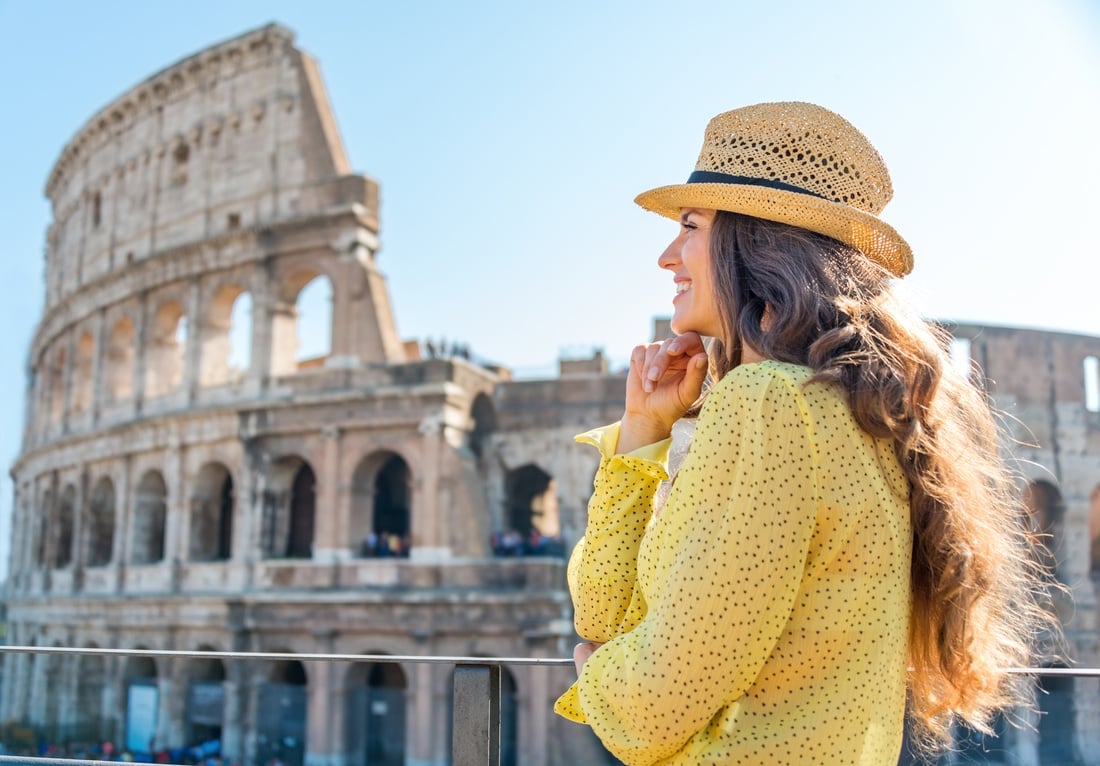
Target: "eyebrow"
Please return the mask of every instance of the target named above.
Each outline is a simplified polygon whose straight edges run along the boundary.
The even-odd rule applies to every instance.
[[[690,215],[699,212],[697,208],[688,208],[681,212],[680,219],[680,223],[685,223]]]

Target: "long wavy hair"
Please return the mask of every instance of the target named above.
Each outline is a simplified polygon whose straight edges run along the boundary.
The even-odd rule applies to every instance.
[[[711,233],[712,272],[724,335],[711,347],[712,373],[717,379],[738,364],[746,344],[767,358],[810,366],[815,379],[839,384],[859,425],[872,436],[891,439],[910,484],[912,543],[909,700],[913,740],[927,750],[949,743],[954,721],[987,733],[998,710],[1031,703],[1027,679],[1004,671],[1034,662],[1038,640],[1047,635],[1056,643],[1060,634],[1048,601],[1042,559],[1024,516],[1018,484],[999,450],[1005,445],[996,415],[985,394],[950,364],[947,332],[915,315],[895,294],[888,273],[857,250],[825,236],[779,223],[718,211]]]

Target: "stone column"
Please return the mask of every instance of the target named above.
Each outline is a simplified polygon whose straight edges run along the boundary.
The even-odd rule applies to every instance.
[[[99,422],[104,401],[106,397],[104,380],[106,365],[106,325],[105,308],[101,307],[95,314],[93,334],[95,351],[92,362],[91,400],[89,405],[91,410],[91,422],[94,426]]]
[[[346,494],[346,490],[342,492],[341,472],[342,432],[337,426],[326,426],[321,431],[322,464],[318,468],[318,490],[316,498],[313,560],[326,562],[344,560],[350,557],[350,544],[348,538],[348,522],[345,504],[341,502],[341,496]]]
[[[144,407],[146,372],[148,361],[148,339],[150,319],[149,320],[148,293],[143,291],[139,299],[139,308],[137,314],[137,325],[134,329],[134,336],[135,348],[133,362],[132,394],[134,413],[140,415]]]
[[[305,766],[336,766],[332,756],[343,748],[334,740],[334,728],[333,719],[343,712],[333,707],[334,688],[333,663],[327,662],[306,663],[308,684],[307,695],[307,713]],[[322,652],[331,653],[335,635],[335,631],[327,630],[313,631]]]
[[[188,695],[190,691],[187,681],[186,666],[187,660],[177,659],[161,659],[163,672],[159,674],[158,683],[160,690],[157,733],[158,747],[173,747],[185,743],[185,719]]]
[[[71,327],[67,330],[64,342],[65,350],[65,364],[63,372],[62,405],[59,423],[59,433],[67,433],[70,427],[70,415],[72,411],[73,383],[76,349],[76,334]]]
[[[186,450],[181,441],[180,435],[176,432],[171,435],[170,445],[164,467],[164,477],[167,489],[164,537],[164,559],[173,568],[172,585],[173,590],[179,590],[187,553],[189,504],[184,492],[186,468]]]
[[[263,261],[258,261],[253,270],[251,289],[252,297],[252,307],[250,359],[247,377],[265,382],[271,373],[272,345],[272,319],[271,308],[274,298],[275,286],[272,279],[271,270]]]
[[[415,561],[434,562],[449,558],[450,550],[446,546],[441,525],[440,496],[440,473],[444,446],[443,436],[444,418],[441,413],[425,417],[418,426],[421,437],[421,473],[413,478],[412,504],[410,521],[411,541],[410,558]]]
[[[406,712],[406,763],[410,766],[430,766],[437,762],[434,751],[438,743],[434,735],[436,728],[433,724],[434,700],[433,678],[438,666],[426,663],[417,663],[411,667],[411,680],[408,686]]]
[[[190,281],[188,292],[186,315],[188,319],[186,345],[184,353],[183,387],[189,403],[195,403],[200,385],[200,365],[202,345],[205,323],[200,316],[202,309],[202,300],[199,277],[195,276]]]
[[[129,454],[121,457],[122,466],[120,486],[116,495],[116,521],[113,538],[113,554],[116,577],[116,592],[121,593],[125,591],[125,576],[131,553],[130,545],[132,536],[128,533],[131,527],[134,502],[133,493],[132,458]]]

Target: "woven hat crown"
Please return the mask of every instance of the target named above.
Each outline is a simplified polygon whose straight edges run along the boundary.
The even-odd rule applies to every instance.
[[[879,215],[892,196],[893,190],[885,163],[868,139],[843,117],[815,104],[794,102],[759,104],[727,112],[714,117],[708,125],[696,169],[784,183],[839,204],[849,205],[872,215]]]
[[[715,209],[776,221],[820,233],[856,248],[896,277],[905,276],[914,266],[910,245],[879,215],[894,194],[885,162],[866,137],[844,118],[810,102],[759,103],[720,114],[709,121],[697,164],[686,183],[659,187],[640,194],[635,200],[642,207],[676,220],[683,208]]]

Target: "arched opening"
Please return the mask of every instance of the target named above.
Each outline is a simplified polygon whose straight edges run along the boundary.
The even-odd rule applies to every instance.
[[[354,664],[348,674],[347,716],[348,762],[354,766],[403,766],[405,762],[406,718],[406,676],[397,663]]]
[[[208,463],[201,468],[197,476],[191,500],[190,511],[189,559],[193,561],[225,561],[231,557],[234,507],[234,484],[228,469],[222,463]]]
[[[153,658],[141,656],[127,658],[123,676],[125,681],[126,692],[125,747],[136,757],[140,754],[147,755],[154,751],[159,702],[159,690],[157,684],[157,668]]]
[[[1038,480],[1030,483],[1024,491],[1023,500],[1030,517],[1031,527],[1039,544],[1040,563],[1055,577],[1058,572],[1058,560],[1063,533],[1066,506],[1060,491],[1053,483],[1043,480]]]
[[[149,332],[145,389],[146,396],[151,398],[165,395],[179,388],[183,381],[184,357],[188,325],[184,310],[178,302],[169,300],[161,304],[154,315]]]
[[[93,395],[93,368],[95,349],[95,345],[91,332],[83,332],[78,341],[74,360],[72,406],[74,413],[79,414],[87,412],[91,406]]]
[[[505,478],[506,510],[505,519],[506,529],[494,535],[493,548],[496,555],[559,555],[563,554],[555,482],[550,475],[535,464],[527,464],[507,472]]]
[[[156,563],[163,560],[165,548],[164,541],[167,506],[167,487],[163,477],[159,471],[149,470],[142,477],[138,484],[134,505],[132,536],[131,563],[140,565]]]
[[[298,295],[296,303],[296,326],[297,344],[296,359],[298,370],[323,366],[325,359],[331,354],[332,312],[333,290],[331,281],[325,275],[318,275],[305,285]]]
[[[73,539],[75,519],[76,495],[75,487],[71,484],[66,486],[61,495],[56,511],[56,525],[53,533],[54,553],[53,567],[57,569],[65,568],[72,563],[73,553]]]
[[[105,657],[96,655],[82,655],[77,658],[79,670],[76,681],[76,734],[75,741],[100,742],[105,734],[103,723],[103,692],[106,682]],[[93,649],[98,648],[95,643],[88,643],[87,648]]]
[[[269,475],[268,489],[264,490],[264,509],[263,550],[268,557],[281,558],[310,558],[312,554],[316,499],[316,485],[314,472],[308,463],[297,457],[285,457],[276,462]]]
[[[367,557],[382,556],[404,557],[408,555],[410,545],[411,499],[411,475],[408,465],[402,457],[392,452],[379,452],[364,458],[358,465],[353,475],[353,506],[350,530],[354,540],[358,541],[358,555]]]
[[[209,658],[198,658],[191,661],[188,670],[188,685],[186,711],[186,740],[189,747],[193,747],[212,744],[221,741],[224,711],[226,673],[224,664],[221,660]],[[213,647],[202,646],[199,651],[214,651]]]
[[[489,436],[497,427],[495,410],[489,397],[482,393],[476,396],[472,405],[470,418],[471,428],[468,437],[468,443],[471,450],[476,457],[481,458]]]
[[[306,743],[307,693],[307,678],[303,665],[296,661],[281,661],[274,666],[268,681],[260,687],[257,733],[257,762],[265,764],[277,758],[285,766],[302,766]]]
[[[87,566],[94,567],[108,565],[112,559],[116,509],[116,497],[113,483],[109,477],[103,477],[98,480],[93,489],[86,517],[86,536],[85,559]]]
[[[49,423],[54,424],[60,422],[64,411],[65,401],[65,388],[64,384],[66,361],[65,348],[60,348],[56,353],[50,373]]]
[[[224,385],[239,380],[247,369],[250,358],[251,334],[251,295],[236,285],[227,285],[220,288],[211,301],[202,325],[202,341],[200,375],[200,386]]]
[[[133,392],[134,360],[134,327],[130,318],[124,315],[113,325],[109,337],[104,368],[106,390],[111,401],[118,401],[131,397]]]
[[[315,271],[300,271],[287,278],[281,286],[279,304],[273,316],[273,373],[279,375],[290,374],[299,370],[323,367],[331,351],[333,291],[331,280],[325,275]]]

